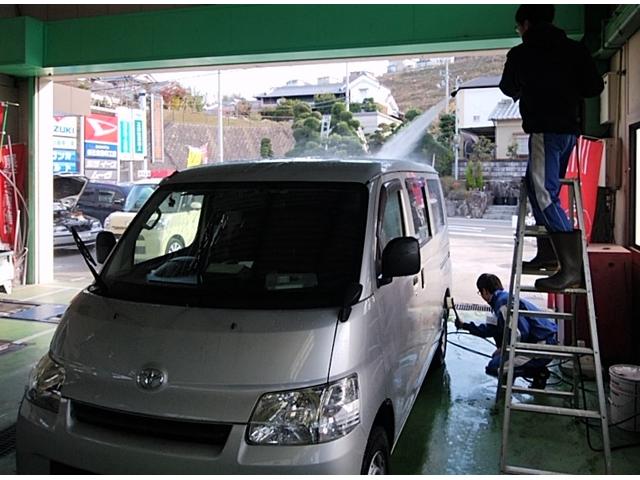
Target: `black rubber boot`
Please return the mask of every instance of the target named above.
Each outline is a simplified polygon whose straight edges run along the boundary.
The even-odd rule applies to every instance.
[[[560,271],[548,278],[539,279],[535,282],[535,286],[538,290],[555,292],[570,288],[583,288],[581,230],[575,230],[571,232],[563,232],[551,233],[551,238],[561,266]]]
[[[545,367],[543,367],[533,376],[533,380],[529,388],[544,390],[546,386],[548,380],[550,376],[549,370]]]
[[[537,253],[535,257],[529,261],[523,262],[522,269],[523,273],[527,274],[548,273],[550,274],[558,271],[560,267],[552,242],[548,237],[537,237]]]

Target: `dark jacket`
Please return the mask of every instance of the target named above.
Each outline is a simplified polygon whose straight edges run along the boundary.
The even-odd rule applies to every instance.
[[[511,49],[508,53],[500,85],[502,92],[515,100],[520,100],[520,111],[523,121],[523,128],[526,133],[543,133],[580,134],[578,117],[580,102],[584,98],[598,95],[604,88],[603,81],[596,68],[595,63],[584,45],[568,38],[563,31],[550,24],[542,24],[530,28],[523,36],[523,43]]]

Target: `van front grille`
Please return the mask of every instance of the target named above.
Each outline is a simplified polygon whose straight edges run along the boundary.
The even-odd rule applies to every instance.
[[[148,416],[108,409],[79,402],[72,402],[72,416],[78,422],[92,425],[111,430],[123,432],[142,436],[186,442],[201,443],[223,447],[231,431],[232,425],[194,421],[189,421]]]

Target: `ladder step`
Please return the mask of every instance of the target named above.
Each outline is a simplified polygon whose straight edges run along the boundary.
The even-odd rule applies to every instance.
[[[537,475],[565,475],[565,474],[558,472],[536,469],[506,465],[502,473],[511,474]]]
[[[575,417],[586,418],[600,419],[600,414],[598,411],[590,410],[568,408],[534,404],[510,403],[509,406],[512,410],[536,413],[550,414]]]
[[[541,311],[519,310],[519,315],[523,315],[532,317],[536,317],[553,318],[567,320],[573,320],[575,316],[571,313],[567,313],[547,311]]]
[[[537,389],[525,387],[517,386],[513,385],[512,388],[512,392],[521,393],[539,394],[543,394],[552,396],[565,397],[573,397],[575,393],[568,391],[555,390],[547,389]],[[503,385],[501,389],[506,390],[506,385]]]
[[[572,294],[587,294],[587,290],[584,288],[570,288],[559,291],[553,291],[537,289],[536,287],[532,286],[520,286],[520,292],[545,292],[549,293]]]
[[[515,347],[516,352],[522,352],[522,350],[531,351],[537,353],[546,353],[550,356],[557,354],[580,355],[594,355],[594,350],[590,348],[561,345],[516,342]],[[560,355],[565,356],[567,355]]]
[[[578,179],[574,178],[562,178],[564,179],[560,179],[560,184],[569,185],[575,186],[578,181]]]

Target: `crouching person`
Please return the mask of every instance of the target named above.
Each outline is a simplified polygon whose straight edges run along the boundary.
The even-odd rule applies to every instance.
[[[499,278],[493,274],[483,273],[478,278],[476,283],[479,295],[491,306],[494,316],[485,323],[477,325],[472,322],[467,323],[456,321],[456,327],[469,331],[473,335],[484,338],[492,337],[495,341],[497,348],[485,370],[488,375],[498,376],[501,361],[500,348],[502,340],[509,299],[509,293],[505,291]],[[518,320],[518,342],[534,343],[557,344],[557,326],[551,319],[527,316],[520,314]],[[544,357],[532,357],[518,354],[515,358],[514,373],[516,377],[533,378],[531,388],[544,389],[550,374],[547,366],[552,358]],[[520,310],[539,311],[538,307],[526,300],[520,299]]]

